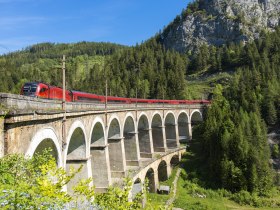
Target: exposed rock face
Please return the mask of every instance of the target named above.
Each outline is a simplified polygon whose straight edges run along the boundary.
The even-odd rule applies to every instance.
[[[215,45],[221,45],[230,42],[248,41],[258,37],[262,29],[271,30],[280,24],[280,0],[199,0],[199,9],[193,13],[184,17],[181,16],[180,20],[175,21],[165,29],[161,35],[161,40],[166,48],[173,49],[182,52],[184,52],[195,49],[203,44],[203,43]]]

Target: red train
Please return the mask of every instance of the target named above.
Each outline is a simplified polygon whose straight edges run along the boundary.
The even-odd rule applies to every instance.
[[[59,87],[49,85],[44,83],[38,82],[28,82],[23,85],[21,89],[21,95],[42,98],[58,100],[62,100],[63,96],[63,89]],[[154,103],[175,104],[208,104],[211,102],[207,100],[172,100],[150,99],[142,99],[107,96],[107,103],[125,103],[129,104],[134,103]],[[66,101],[71,102],[90,102],[105,103],[106,98],[105,96],[71,90],[66,90],[65,93]]]

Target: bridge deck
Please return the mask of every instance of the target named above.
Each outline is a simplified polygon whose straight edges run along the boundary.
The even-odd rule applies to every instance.
[[[0,93],[0,111],[4,111],[8,110],[10,113],[19,114],[23,114],[32,113],[36,111],[38,113],[48,113],[53,114],[65,112],[62,109],[62,102],[57,100],[50,100],[37,98],[5,93]],[[176,105],[168,104],[127,104],[111,103],[107,103],[107,111],[115,111],[127,109],[133,109],[131,110],[140,109],[159,109],[189,108],[201,108],[202,104],[192,104],[188,105],[180,104]],[[66,108],[67,112],[88,111],[105,111],[105,103],[70,102],[66,102]]]

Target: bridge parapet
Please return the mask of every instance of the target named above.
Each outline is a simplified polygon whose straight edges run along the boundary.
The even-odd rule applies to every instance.
[[[36,111],[55,112],[63,112],[62,107],[62,102],[57,100],[50,100],[38,98],[12,94],[4,93],[0,93],[0,104],[10,110],[14,113],[28,113]],[[66,109],[68,112],[75,111],[93,110],[98,111],[104,111],[106,105],[103,103],[71,102],[66,102]],[[137,109],[164,109],[185,108],[198,109],[203,106],[200,104],[192,104],[186,105],[180,104],[176,105],[164,104],[145,104],[137,103]],[[136,104],[126,104],[112,103],[107,103],[107,109],[110,110],[136,109]]]

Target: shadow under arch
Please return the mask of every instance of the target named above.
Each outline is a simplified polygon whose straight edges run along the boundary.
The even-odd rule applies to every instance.
[[[181,112],[178,117],[178,128],[179,142],[182,143],[186,143],[187,140],[190,140],[189,123],[190,123],[189,120],[187,113],[183,112]]]
[[[159,165],[158,168],[158,178],[160,182],[166,181],[168,178],[167,164],[166,161],[162,160]]]
[[[117,118],[113,118],[110,123],[109,125],[108,136],[108,140],[109,160],[110,164],[111,176],[113,178],[120,178],[124,176],[125,166],[124,150],[123,139],[121,136],[121,133],[120,124]]]
[[[76,121],[72,126],[68,137],[69,141],[67,149],[66,158],[66,172],[69,174],[72,169],[76,169],[76,170],[81,167],[82,167],[81,171],[76,174],[69,182],[67,185],[67,191],[71,194],[73,194],[73,186],[74,186],[82,179],[87,179],[88,177],[87,153],[86,148],[86,140],[85,131],[83,127],[82,128],[82,123],[78,121]]]
[[[176,129],[176,124],[175,117],[173,113],[168,113],[165,118],[164,126],[165,125],[166,143],[168,148],[176,148],[177,146]]]
[[[152,135],[154,151],[157,152],[165,152],[164,138],[163,133],[163,126],[162,119],[159,113],[157,113],[153,116],[151,126],[152,131]]]
[[[147,172],[145,178],[145,180],[148,180],[148,192],[153,193],[157,192],[156,191],[156,187],[155,176],[154,171],[151,167]]]
[[[138,140],[139,144],[140,156],[142,158],[151,158],[152,156],[152,152],[150,140],[149,124],[148,119],[146,115],[141,115],[138,121],[138,125],[137,129],[138,133]]]
[[[104,126],[102,122],[103,121],[99,121],[95,122],[92,129],[90,146],[91,162],[91,166],[93,182],[97,192],[104,192],[107,187],[108,187],[110,183],[109,182],[110,177],[109,174],[110,173],[109,166],[109,161],[107,157],[108,155],[108,149],[105,143],[105,133]]]
[[[130,116],[128,116],[125,121],[123,129],[124,144],[125,150],[126,164],[129,166],[138,166],[139,164],[139,152],[137,138],[136,139],[135,124],[133,118]]]

